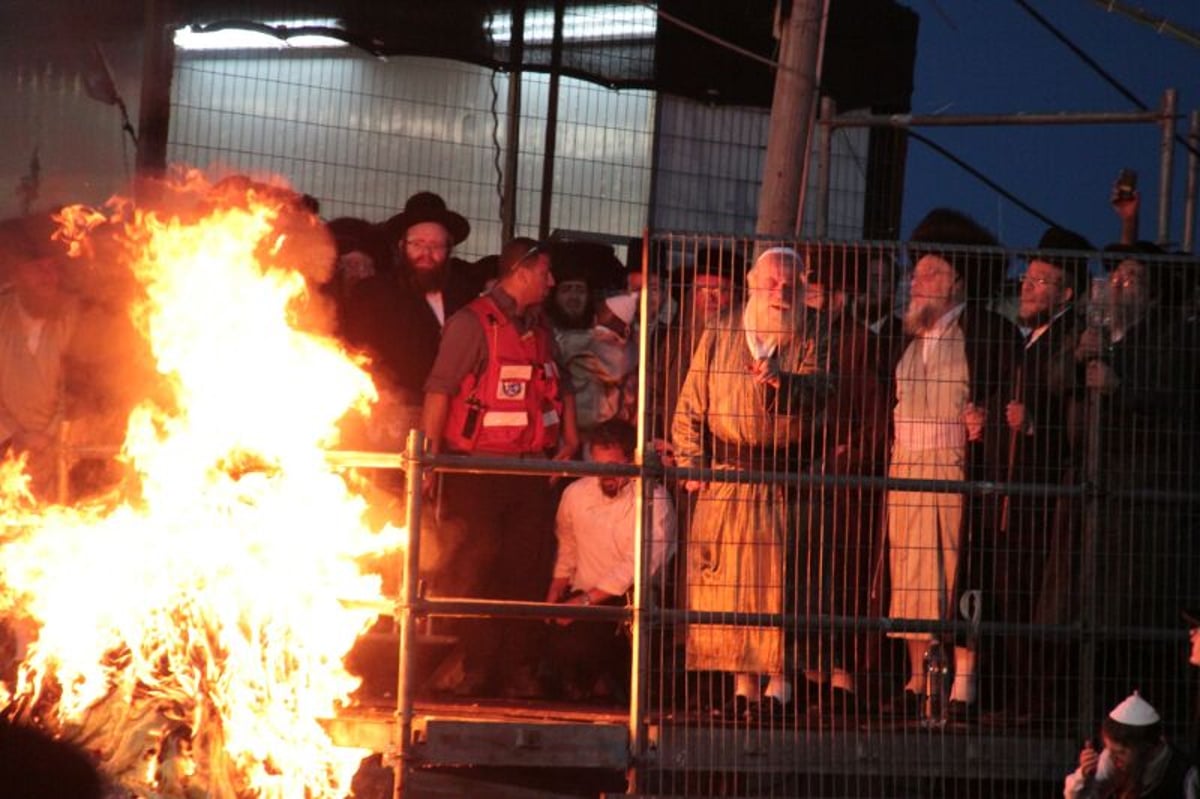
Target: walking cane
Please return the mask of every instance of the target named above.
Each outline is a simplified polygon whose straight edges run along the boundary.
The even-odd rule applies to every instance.
[[[1016,455],[1021,431],[1018,427],[1010,430],[1005,479],[1005,483],[1010,483],[1014,476]],[[1001,501],[1001,507],[999,523],[999,532],[1008,533],[1010,519],[1011,493],[1006,491]],[[1013,400],[1023,404],[1023,366],[1018,364],[1015,368]]]

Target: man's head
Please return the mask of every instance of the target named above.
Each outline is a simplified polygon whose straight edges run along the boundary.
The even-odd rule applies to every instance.
[[[1021,279],[1021,290],[1017,317],[1024,325],[1033,326],[1043,324],[1076,299],[1084,289],[1087,273],[1087,253],[1094,250],[1093,246],[1079,234],[1053,226],[1044,233],[1038,245],[1039,252],[1032,256]]]
[[[352,217],[341,217],[328,222],[327,227],[334,238],[337,255],[334,278],[345,291],[360,281],[379,273],[388,271],[391,267],[389,249],[378,227],[364,219]]]
[[[581,329],[591,326],[594,309],[590,280],[586,269],[576,261],[559,252],[555,252],[552,258],[552,273],[555,281],[555,285],[548,304],[548,309],[551,319],[557,327]]]
[[[796,251],[787,247],[773,247],[760,254],[746,276],[747,296],[746,308],[747,326],[751,331],[761,336],[768,336],[780,341],[788,340],[795,334],[798,314],[798,287],[806,271],[803,261]]]
[[[998,246],[998,241],[988,230],[965,214],[949,208],[938,208],[930,212],[916,227],[911,235],[908,249],[914,266],[911,278],[909,306],[905,315],[905,330],[911,334],[926,332],[947,312],[970,297],[981,298],[988,296],[1003,278],[1004,268],[1003,254],[967,249]]]
[[[1101,724],[1101,734],[1116,770],[1126,774],[1138,772],[1164,742],[1162,723],[1157,711],[1135,691],[1114,708]]]
[[[520,311],[542,303],[550,294],[556,283],[551,270],[551,258],[545,245],[531,238],[517,237],[508,242],[502,249],[499,257],[498,272],[500,285],[516,302]]]
[[[407,200],[403,211],[384,222],[384,228],[390,240],[394,242],[402,269],[408,272],[420,288],[427,292],[440,291],[444,284],[447,263],[454,246],[466,239],[470,231],[470,225],[463,216],[448,210],[442,197],[430,192],[419,192]]]
[[[683,280],[688,284],[690,308],[693,318],[702,323],[717,317],[732,305],[736,285],[740,283],[745,270],[743,261],[738,255],[724,247],[713,246],[702,249],[698,254],[692,267],[684,269]]]
[[[592,432],[590,442],[590,456],[592,461],[598,463],[624,464],[632,462],[636,447],[636,429],[628,422],[618,419],[610,419],[595,427]],[[632,478],[603,476],[598,479],[602,492],[609,497],[615,497]]]
[[[842,244],[825,243],[810,245],[805,252],[805,261],[808,267],[805,283],[805,305],[809,308],[835,315],[840,313],[851,304],[854,299],[868,292],[871,278],[871,253],[860,247]]]
[[[1164,254],[1161,248],[1149,242],[1137,242],[1133,244],[1111,245],[1105,248],[1106,259],[1113,265],[1109,274],[1110,291],[1109,298],[1114,324],[1123,327],[1128,327],[1144,317],[1146,313],[1161,297],[1169,282],[1169,267],[1155,258]]]

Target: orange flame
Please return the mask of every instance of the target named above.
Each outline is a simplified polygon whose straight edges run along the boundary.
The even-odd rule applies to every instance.
[[[121,457],[137,476],[126,500],[102,507],[33,507],[14,463],[0,465],[0,546],[0,613],[27,643],[15,682],[0,686],[0,701],[92,750],[109,776],[135,793],[158,796],[341,797],[348,793],[350,779],[364,752],[334,748],[318,720],[332,716],[359,682],[344,670],[341,659],[376,616],[345,600],[378,598],[381,580],[360,570],[358,557],[403,544],[402,529],[372,533],[363,520],[367,505],[328,464],[323,449],[337,443],[337,421],[348,409],[374,400],[371,380],[332,340],[295,329],[293,308],[306,292],[303,275],[262,255],[263,248],[279,257],[280,191],[183,217],[115,207],[143,298],[132,312],[154,355],[163,386],[131,414]],[[90,212],[68,210],[65,237],[96,226]]]

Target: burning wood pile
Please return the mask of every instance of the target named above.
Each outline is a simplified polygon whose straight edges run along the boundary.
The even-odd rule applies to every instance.
[[[338,443],[338,421],[350,408],[364,408],[374,399],[370,377],[330,337],[304,329],[312,311],[309,286],[321,279],[320,223],[291,202],[292,193],[242,181],[210,187],[194,173],[172,183],[169,201],[156,211],[115,200],[101,213],[82,208],[63,211],[61,235],[86,248],[88,231],[105,228],[122,269],[134,278],[130,315],[153,360],[152,377],[128,419],[119,458],[124,477],[118,489],[86,503],[51,504],[34,497],[19,459],[0,465],[0,614],[9,651],[0,676],[0,705],[8,719],[37,726],[90,752],[111,783],[142,797],[342,797],[364,752],[335,748],[321,727],[358,685],[341,660],[375,616],[352,601],[378,599],[381,580],[361,567],[364,558],[403,544],[403,531],[389,526],[378,532],[364,521],[367,504],[350,477],[331,469],[325,451]]]

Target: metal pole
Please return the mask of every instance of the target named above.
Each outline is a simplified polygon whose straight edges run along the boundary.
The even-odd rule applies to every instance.
[[[828,237],[829,207],[832,160],[832,137],[833,129],[829,123],[836,114],[836,103],[831,97],[822,97],[820,103],[820,121],[818,128],[817,202],[815,217],[815,236],[820,239]]]
[[[1172,177],[1175,131],[1175,118],[1177,103],[1177,93],[1175,89],[1166,89],[1163,94],[1161,114],[1162,134],[1160,149],[1160,169],[1159,182],[1157,243],[1165,246],[1169,240]]]
[[[514,2],[510,44],[510,66],[507,105],[506,146],[503,182],[503,196],[501,200],[501,233],[502,243],[515,238],[517,174],[519,166],[521,95],[525,10],[525,0]]]
[[[648,666],[649,633],[644,620],[646,571],[649,559],[645,557],[647,515],[652,514],[652,500],[647,504],[647,496],[652,498],[654,482],[645,478],[645,469],[639,469],[637,497],[635,507],[635,563],[631,626],[631,656],[628,729],[630,758],[630,766],[627,772],[627,789],[629,793],[637,793],[639,781],[638,765],[643,763],[647,752],[644,727],[646,681],[644,677]],[[639,297],[640,313],[638,374],[639,384],[637,413],[638,425],[638,448],[636,459],[638,466],[644,466],[653,447],[652,442],[648,443],[648,375],[650,327],[648,292],[644,289]],[[642,253],[642,283],[644,288],[649,278],[650,234],[648,229],[643,232]]]
[[[1189,146],[1186,185],[1185,191],[1182,248],[1183,252],[1190,253],[1194,251],[1195,226],[1196,222],[1198,172],[1200,167],[1200,110],[1193,110],[1189,115],[1189,127],[1188,140]]]
[[[424,436],[422,430],[414,429],[409,432],[406,455],[409,463],[406,474],[406,524],[408,531],[408,544],[405,549],[400,602],[396,610],[399,627],[399,653],[396,720],[396,735],[393,745],[394,799],[403,799],[406,779],[411,756],[414,694],[414,669],[415,607],[418,601],[423,472],[420,458],[424,449]]]
[[[563,29],[566,0],[556,0],[554,11],[554,25],[545,127],[541,193],[540,200],[539,231],[538,237],[545,240],[549,235],[551,228],[551,213],[554,194],[553,185],[555,170],[556,142],[560,79],[559,71],[561,66],[563,43]]]
[[[790,237],[794,235],[805,164],[808,158],[811,121],[816,110],[814,101],[819,71],[818,55],[823,24],[822,0],[794,0],[790,4],[790,14],[781,24],[779,64],[776,71],[769,132],[760,194],[756,232],[763,236]]]
[[[857,115],[840,117],[833,123],[834,127],[896,127],[900,128],[929,127],[1016,126],[1039,125],[1076,125],[1161,123],[1162,111],[1155,110],[1132,112],[1072,112],[958,115],[918,115],[904,114],[882,115]]]
[[[136,188],[140,199],[154,199],[158,180],[165,174],[170,117],[171,88],[173,76],[174,52],[172,17],[170,0],[145,0],[145,31],[143,42],[142,80],[138,116],[138,141],[136,153]]]

